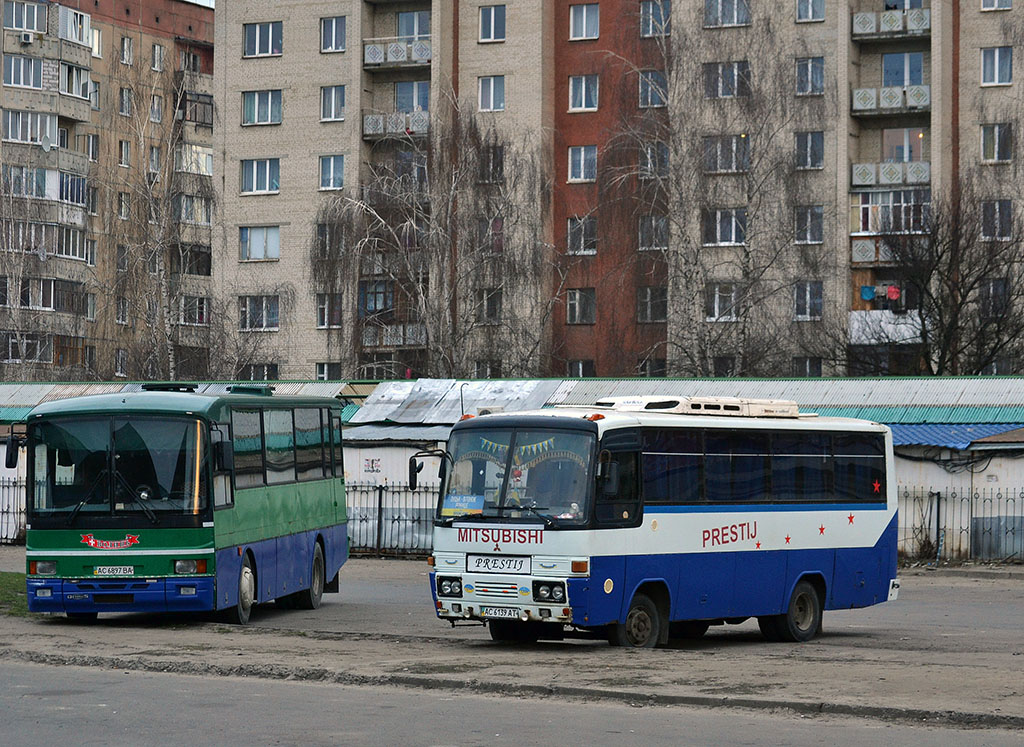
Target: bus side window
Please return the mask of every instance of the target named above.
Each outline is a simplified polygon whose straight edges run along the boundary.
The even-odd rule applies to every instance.
[[[295,409],[296,474],[298,480],[307,480],[320,479],[324,478],[322,433],[320,419],[320,411],[316,409]]]
[[[289,409],[268,409],[264,410],[265,455],[268,484],[279,484],[295,481],[295,446],[293,426],[293,412]]]
[[[342,435],[341,420],[340,416],[335,414],[331,416],[332,428],[333,458],[334,466],[334,473],[335,477],[344,477],[345,471],[343,458]]]
[[[333,477],[331,436],[330,431],[330,411],[327,409],[320,409],[319,414],[320,420],[321,438],[323,446],[322,455],[322,462],[323,474],[327,477]]]
[[[645,504],[695,504],[701,502],[703,451],[700,431],[696,429],[660,429],[644,431],[642,462],[643,499]]]
[[[835,484],[836,499],[841,502],[886,502],[884,437],[880,434],[856,432],[837,434],[833,437]]]
[[[224,470],[219,471],[215,469],[213,479],[213,503],[214,509],[232,505],[233,499],[231,488],[231,476],[230,471]],[[210,430],[211,454],[214,450],[214,445],[225,440],[226,424],[220,424],[220,428],[213,426]]]
[[[597,482],[595,512],[597,523],[603,526],[632,526],[639,523],[640,515],[638,473],[638,455],[634,452],[614,452],[610,454],[610,459],[618,464],[618,492],[610,495],[603,492],[601,480]]]
[[[231,416],[234,441],[235,487],[241,489],[260,486],[264,483],[263,445],[260,410],[233,410]]]

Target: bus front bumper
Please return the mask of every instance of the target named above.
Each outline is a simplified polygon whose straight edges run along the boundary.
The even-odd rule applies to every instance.
[[[546,579],[535,577],[489,577],[467,574],[458,574],[463,590],[461,596],[455,597],[439,594],[437,588],[437,572],[431,572],[431,587],[437,618],[450,621],[467,620],[481,621],[498,619],[569,624],[581,624],[586,615],[580,604],[589,578],[556,578]],[[534,580],[540,583],[561,584],[566,591],[565,598],[560,601],[535,599],[531,593]],[[491,583],[508,589],[508,593],[499,596],[483,588]],[[575,595],[577,604],[571,602]]]
[[[81,613],[114,612],[188,612],[214,609],[215,591],[215,578],[211,576],[190,576],[152,579],[138,578],[125,578],[71,579],[28,577],[26,584],[29,612]]]

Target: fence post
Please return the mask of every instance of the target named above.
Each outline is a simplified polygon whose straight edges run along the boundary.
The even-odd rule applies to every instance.
[[[944,532],[942,527],[941,510],[941,492],[936,492],[935,497],[936,501],[935,505],[936,521],[936,563],[940,562],[942,556],[944,540]]]
[[[381,484],[377,486],[377,528],[376,547],[379,558],[383,556],[382,546],[383,544],[383,523],[384,519],[383,515],[384,511],[383,507],[384,497],[385,485]]]

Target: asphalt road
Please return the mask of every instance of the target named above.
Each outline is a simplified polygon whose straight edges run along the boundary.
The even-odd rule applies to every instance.
[[[801,718],[770,713],[753,714],[695,708],[635,707],[614,703],[565,703],[553,698],[538,699],[411,691],[382,687],[355,687],[223,677],[202,677],[167,674],[6,663],[0,698],[0,720],[8,744],[31,745],[78,744],[119,744],[162,747],[211,743],[227,745],[323,744],[440,745],[510,745],[568,743],[600,745],[761,744],[814,745],[993,745],[1020,745],[1020,735],[1007,732],[973,732],[940,727],[893,724],[821,716]]]

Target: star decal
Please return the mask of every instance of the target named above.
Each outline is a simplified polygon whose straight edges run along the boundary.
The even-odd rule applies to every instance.
[[[873,493],[880,493],[880,491],[881,483],[876,479],[872,484],[873,489]]]
[[[825,528],[822,524],[819,528],[819,533],[820,535],[824,535],[825,531]]]
[[[849,524],[854,524],[854,515],[852,513],[847,517],[848,519]]]
[[[761,548],[761,544],[758,540],[758,542],[756,542],[756,549],[760,549]]]
[[[791,537],[788,534],[785,538],[785,544],[790,544]]]

